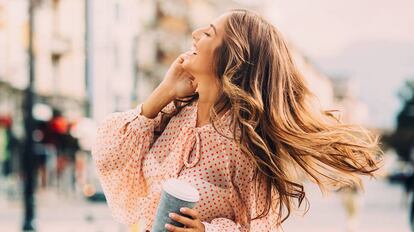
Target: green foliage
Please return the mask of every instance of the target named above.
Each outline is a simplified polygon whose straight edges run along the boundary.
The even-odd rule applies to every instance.
[[[397,116],[397,127],[394,133],[388,138],[390,146],[394,148],[401,159],[406,161],[413,162],[414,160],[414,97],[414,80],[409,80],[401,90],[399,94],[400,99],[403,101],[403,106],[401,111]]]

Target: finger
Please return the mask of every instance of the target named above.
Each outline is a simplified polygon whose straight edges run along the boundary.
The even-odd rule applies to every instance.
[[[193,82],[190,78],[189,80],[188,78],[187,83],[190,88],[193,88],[194,84],[194,80]]]
[[[182,56],[178,57],[177,62],[180,63],[180,64],[184,62],[184,57],[180,57]]]
[[[170,213],[169,215],[171,219],[184,225],[191,228],[195,228],[196,223],[195,222],[193,219],[177,214],[173,213]]]
[[[180,54],[174,61],[173,63],[176,64],[182,64],[186,58],[185,56],[187,55],[184,54]]]
[[[196,80],[195,79],[195,77],[190,74],[188,74],[188,78],[192,81]]]
[[[199,84],[194,81],[192,81],[192,83],[191,81],[192,87],[195,91],[197,89],[198,85]]]
[[[183,64],[184,60],[185,62],[185,57],[183,56],[179,56],[174,62],[174,64],[179,65],[179,64]]]
[[[198,211],[195,210],[190,208],[188,208],[184,207],[180,209],[180,212],[186,215],[188,215],[192,217],[194,219],[199,219],[199,215]]]
[[[166,224],[165,228],[169,231],[174,232],[190,232],[193,230],[189,228],[183,228],[177,227],[173,225],[169,224]]]
[[[190,56],[189,55],[188,53],[182,53],[184,54],[180,54],[178,58],[181,62],[181,63]]]

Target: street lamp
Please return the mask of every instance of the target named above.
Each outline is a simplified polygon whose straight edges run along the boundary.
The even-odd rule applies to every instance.
[[[85,0],[85,10],[84,14],[85,20],[85,33],[84,37],[85,45],[85,88],[86,92],[85,105],[85,117],[93,117],[93,112],[91,106],[93,102],[93,36],[92,32],[93,18],[93,5],[92,0]]]
[[[32,135],[35,128],[35,124],[32,112],[34,101],[34,92],[35,58],[33,52],[33,42],[34,20],[34,8],[39,1],[29,0],[29,46],[28,50],[29,66],[29,83],[24,93],[25,93],[23,108],[24,120],[26,139],[23,154],[23,164],[24,196],[24,218],[22,230],[25,231],[35,231],[35,201],[34,197],[35,185],[35,175],[36,175],[34,159],[34,143]]]

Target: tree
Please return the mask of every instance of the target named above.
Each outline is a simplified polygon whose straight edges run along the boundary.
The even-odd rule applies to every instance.
[[[403,102],[403,106],[402,109],[397,116],[397,124],[396,129],[392,135],[384,140],[392,147],[393,147],[400,159],[407,162],[413,166],[414,166],[414,80],[406,81],[405,86],[400,90],[399,96]],[[412,172],[407,175],[407,174],[400,175],[399,180],[404,184],[406,192],[412,192],[414,189],[414,173]],[[410,219],[411,231],[414,231],[414,199],[412,199],[410,209]]]
[[[399,93],[400,98],[403,102],[403,106],[401,111],[397,116],[397,124],[395,132],[391,135],[390,140],[390,144],[395,150],[400,158],[405,161],[410,162],[414,162],[414,157],[411,157],[413,152],[414,144],[414,80],[410,80],[405,83],[405,85]]]

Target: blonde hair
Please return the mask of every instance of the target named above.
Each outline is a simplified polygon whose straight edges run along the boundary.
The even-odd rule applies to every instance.
[[[378,168],[377,154],[381,154],[378,145],[378,138],[363,128],[341,123],[328,111],[315,111],[309,102],[314,96],[308,88],[301,73],[295,66],[287,44],[278,30],[257,14],[246,10],[233,10],[229,16],[225,26],[225,33],[222,44],[215,52],[215,71],[222,88],[222,94],[210,113],[213,125],[218,113],[231,108],[233,135],[240,145],[243,152],[250,157],[257,167],[255,174],[256,196],[260,196],[259,191],[264,186],[266,190],[265,199],[266,205],[254,219],[261,218],[267,215],[272,208],[276,213],[274,220],[278,226],[289,217],[295,198],[301,204],[305,196],[302,182],[297,176],[304,175],[319,185],[322,189],[345,186],[361,186],[359,175],[372,175]],[[195,95],[189,101],[197,99]]]

